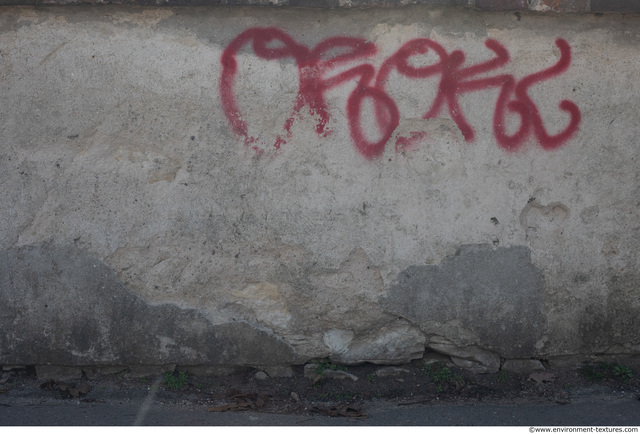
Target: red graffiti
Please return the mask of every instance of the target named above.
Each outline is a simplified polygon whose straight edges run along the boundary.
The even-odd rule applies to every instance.
[[[398,137],[396,140],[396,152],[399,153],[409,151],[416,149],[418,143],[422,140],[427,137],[427,133],[425,132],[412,131],[410,133],[411,137]]]
[[[346,114],[351,137],[357,150],[366,158],[374,158],[382,155],[400,120],[398,107],[385,88],[393,71],[412,79],[422,79],[433,76],[439,76],[438,90],[435,98],[423,115],[424,119],[436,118],[445,109],[459,128],[467,142],[475,140],[475,132],[465,117],[458,100],[461,94],[499,87],[493,118],[493,130],[497,143],[506,150],[518,150],[532,134],[544,150],[555,149],[567,142],[578,129],[581,118],[580,110],[572,101],[562,100],[558,107],[569,114],[569,123],[564,130],[554,135],[547,132],[538,109],[528,92],[533,85],[550,79],[566,71],[571,63],[571,48],[565,40],[557,39],[556,44],[560,51],[560,58],[555,65],[517,80],[511,74],[485,75],[507,64],[511,60],[507,49],[497,41],[490,39],[485,42],[487,49],[493,52],[493,58],[477,64],[465,66],[465,55],[460,49],[449,53],[438,43],[430,39],[420,38],[409,41],[383,63],[377,73],[375,67],[368,63],[362,63],[327,78],[336,67],[375,56],[377,50],[374,44],[361,38],[347,37],[328,38],[312,49],[298,43],[284,32],[276,28],[252,28],[240,34],[231,42],[222,55],[222,74],[220,82],[220,92],[223,108],[235,133],[245,138],[245,144],[250,145],[258,139],[248,135],[248,127],[241,114],[235,98],[234,85],[238,69],[236,58],[240,50],[246,45],[251,44],[255,55],[264,60],[294,59],[298,68],[298,92],[293,109],[283,128],[289,139],[295,115],[306,106],[313,117],[317,118],[316,133],[324,137],[331,132],[326,128],[331,115],[325,97],[326,92],[345,83],[355,81],[356,85],[347,98]],[[379,139],[375,140],[368,139],[362,122],[363,104],[368,99],[372,102]],[[410,138],[400,137],[396,138],[396,152],[413,149],[427,134],[423,132],[412,132]],[[425,55],[430,51],[436,54],[438,62],[430,65],[417,67],[411,64],[412,57]],[[510,136],[505,130],[506,116],[515,114],[519,120],[519,128]],[[277,150],[287,141],[279,135],[274,144]]]

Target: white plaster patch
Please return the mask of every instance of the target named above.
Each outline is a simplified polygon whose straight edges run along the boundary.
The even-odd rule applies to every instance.
[[[329,348],[332,354],[341,354],[347,351],[349,346],[354,338],[354,333],[351,331],[333,329],[324,333],[323,337],[323,341],[325,345]]]

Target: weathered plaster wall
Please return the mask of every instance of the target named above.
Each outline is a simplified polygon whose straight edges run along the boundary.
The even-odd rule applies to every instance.
[[[399,363],[421,357],[426,348],[449,355],[456,364],[481,372],[495,372],[505,360],[579,361],[594,355],[636,355],[640,353],[640,173],[637,159],[640,130],[640,15],[546,15],[418,6],[392,9],[351,10],[246,8],[124,8],[112,6],[56,8],[0,7],[0,325],[0,364],[279,366],[327,356],[341,363]]]

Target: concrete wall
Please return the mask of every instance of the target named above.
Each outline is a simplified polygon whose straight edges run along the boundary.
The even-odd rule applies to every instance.
[[[615,357],[640,355],[640,177],[638,154],[640,131],[640,15],[543,14],[418,5],[360,10],[251,7],[155,8],[129,7],[0,7],[0,347],[0,365],[123,366],[287,366],[326,356],[339,363],[403,363],[432,350],[450,356],[455,364],[480,372],[494,372],[504,366],[575,363],[597,355]]]

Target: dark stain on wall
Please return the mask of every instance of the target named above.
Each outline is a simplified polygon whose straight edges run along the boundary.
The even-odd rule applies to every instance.
[[[466,329],[476,334],[483,348],[496,352],[505,358],[527,358],[536,355],[535,345],[545,331],[544,295],[545,287],[543,275],[532,263],[529,248],[522,246],[495,249],[488,245],[466,245],[461,247],[455,255],[447,258],[439,265],[412,266],[401,272],[382,302],[383,307],[388,311],[405,318],[420,326],[428,322],[446,323],[455,319]]]
[[[0,251],[0,329],[0,364],[36,365],[49,363],[57,365],[77,366],[102,364],[121,365],[154,365],[168,363],[187,365],[233,366],[274,365],[292,364],[300,361],[292,347],[277,337],[242,322],[214,325],[195,309],[186,309],[170,304],[152,305],[127,290],[118,280],[113,270],[98,259],[78,249],[44,244]]]

